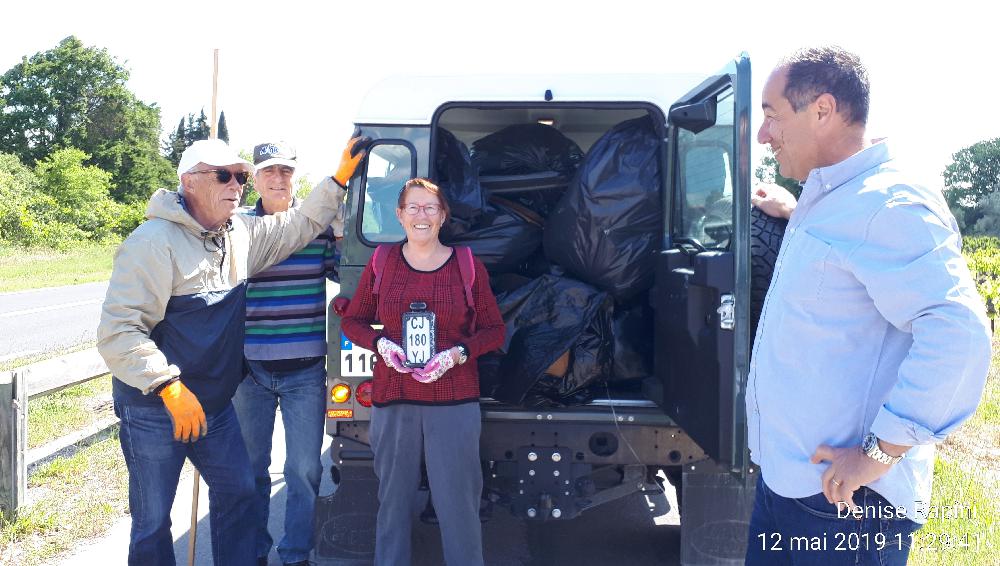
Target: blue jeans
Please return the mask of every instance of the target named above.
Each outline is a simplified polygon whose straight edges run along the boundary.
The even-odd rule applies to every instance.
[[[755,500],[749,530],[746,564],[752,566],[808,565],[825,566],[850,565],[905,566],[911,545],[911,536],[921,525],[906,518],[896,518],[893,506],[878,493],[864,486],[854,493],[853,501],[865,510],[860,520],[837,510],[835,504],[829,504],[822,493],[799,499],[785,498],[775,493],[758,477]]]
[[[272,437],[277,407],[280,403],[285,436],[286,452],[284,473],[287,495],[283,536],[276,550],[284,563],[308,560],[314,543],[314,513],[321,477],[320,459],[324,431],[326,379],[325,365],[322,360],[312,366],[294,371],[267,371],[258,361],[248,360],[250,373],[239,386],[233,400],[248,451],[256,488],[252,517],[256,538],[254,549],[257,557],[267,557],[274,541],[267,529],[271,489],[271,481],[268,471],[271,460]]]
[[[216,413],[206,414],[208,433],[196,442],[186,443],[173,440],[173,425],[165,406],[145,406],[120,402],[115,400],[115,411],[121,422],[120,441],[129,476],[129,502],[132,522],[128,564],[132,565],[153,566],[175,564],[170,514],[184,460],[189,457],[209,486],[211,540],[214,564],[221,566],[254,564],[252,526],[248,518],[253,496],[253,480],[236,416],[230,403]]]

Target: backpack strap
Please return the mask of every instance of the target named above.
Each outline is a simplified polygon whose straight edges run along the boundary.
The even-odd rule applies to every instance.
[[[475,306],[472,289],[475,282],[475,267],[471,248],[464,246],[455,246],[465,293],[466,302],[468,306],[474,310]]]
[[[455,246],[467,306],[473,311],[473,326],[474,328],[476,313],[473,292],[473,287],[476,277],[475,266],[472,251],[468,246]],[[391,245],[384,244],[376,247],[371,260],[375,279],[372,289],[372,294],[377,295],[379,291],[387,262]]]
[[[389,246],[384,244],[376,247],[376,249],[372,257],[372,265],[375,278],[372,290],[372,295],[377,295],[379,291],[382,279],[388,259],[389,251]]]
[[[475,266],[471,249],[466,246],[455,246],[458,261],[467,305],[473,314],[470,323],[470,328],[474,330],[476,327],[477,312],[476,311],[473,293],[473,287],[476,277]]]

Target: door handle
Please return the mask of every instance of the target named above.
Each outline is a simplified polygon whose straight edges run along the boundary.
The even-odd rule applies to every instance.
[[[717,312],[720,316],[720,328],[724,330],[733,330],[735,325],[735,299],[733,294],[721,294],[720,306],[717,310]]]

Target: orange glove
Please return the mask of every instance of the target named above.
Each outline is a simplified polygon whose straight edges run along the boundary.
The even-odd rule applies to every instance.
[[[370,137],[362,137],[359,135],[352,138],[343,152],[340,164],[336,173],[332,176],[341,186],[346,187],[349,180],[353,176],[358,165],[365,155],[367,147],[371,144],[372,140]]]
[[[207,424],[205,414],[199,400],[179,379],[168,385],[159,393],[171,417],[174,427],[174,439],[187,443],[196,441],[207,433]]]

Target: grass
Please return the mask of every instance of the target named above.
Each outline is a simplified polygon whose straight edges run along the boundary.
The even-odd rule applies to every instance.
[[[60,251],[47,248],[26,249],[11,247],[0,247],[0,292],[8,292],[47,287],[79,284],[109,279],[116,245],[83,244],[69,251]]]
[[[100,536],[117,520],[126,514],[128,506],[127,472],[121,452],[116,428],[111,437],[83,449],[70,458],[56,460],[36,472],[29,480],[29,489],[38,495],[34,503],[22,509],[14,522],[7,522],[0,518],[0,564],[16,564],[25,565],[40,564],[70,550],[81,540]]]
[[[969,419],[965,426],[975,430],[987,429],[1000,427],[1000,345],[994,340],[994,354],[984,393],[977,411],[973,417]]]
[[[63,390],[52,394],[29,400],[28,425],[28,447],[33,448],[44,444],[69,432],[81,429],[92,424],[99,418],[110,414],[110,406],[104,411],[95,410],[101,400],[111,397],[111,376],[107,375]]]
[[[993,347],[994,354],[982,399],[976,413],[942,445],[935,463],[931,509],[954,511],[933,516],[917,534],[909,563],[916,566],[935,565],[985,565],[1000,564],[1000,444],[1000,341],[995,337]]]
[[[933,496],[931,506],[932,516],[926,525],[916,533],[908,564],[919,566],[928,565],[975,565],[1000,564],[1000,514],[995,490],[989,490],[977,473],[970,473],[961,463],[938,457],[935,463]]]

